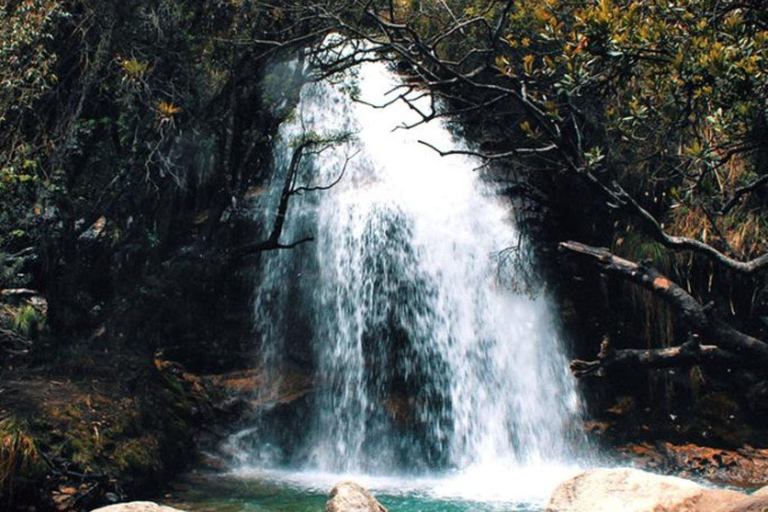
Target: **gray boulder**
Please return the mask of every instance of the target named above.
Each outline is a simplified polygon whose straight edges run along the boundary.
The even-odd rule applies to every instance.
[[[634,469],[596,469],[583,472],[561,483],[551,496],[546,508],[547,512],[734,512],[762,512],[764,507],[768,507],[768,495],[760,493],[750,496],[739,492],[720,489],[709,489],[691,481],[675,477],[658,475]]]
[[[336,484],[332,489],[327,504],[326,502],[325,512],[387,512],[387,509],[382,506],[365,488],[351,481],[345,481]]]
[[[94,510],[91,512],[185,512],[174,508],[160,505],[150,502],[131,502],[127,503],[116,504]]]

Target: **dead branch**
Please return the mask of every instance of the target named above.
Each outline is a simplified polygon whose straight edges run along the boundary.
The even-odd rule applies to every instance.
[[[0,289],[0,296],[7,297],[19,297],[23,298],[27,297],[40,296],[41,294],[40,292],[35,290],[23,288],[16,289]]]
[[[229,250],[231,256],[237,258],[250,254],[272,250],[278,250],[291,249],[315,239],[310,235],[289,243],[281,243],[280,239],[284,226],[290,199],[293,195],[299,195],[305,192],[323,191],[328,190],[338,184],[342,179],[351,160],[357,153],[346,157],[345,162],[339,175],[332,183],[323,186],[303,187],[295,187],[303,157],[312,148],[320,147],[313,154],[320,153],[339,142],[347,140],[346,136],[325,140],[305,139],[296,147],[292,155],[283,185],[275,219],[270,236],[265,240],[244,244]]]
[[[423,140],[419,140],[418,143],[426,146],[438,153],[441,156],[458,155],[475,156],[487,160],[496,160],[524,154],[528,154],[545,153],[556,149],[556,145],[552,144],[539,148],[516,148],[506,152],[498,153],[485,153],[469,150],[441,150],[433,145]]]
[[[346,157],[340,173],[338,177],[328,185],[318,186],[312,186],[310,187],[306,186],[294,188],[290,192],[291,195],[300,195],[305,192],[327,191],[337,185],[343,178],[346,172],[349,162],[361,152],[358,150],[353,154]]]
[[[676,251],[689,250],[703,255],[725,267],[743,274],[752,274],[768,268],[768,252],[749,261],[741,261],[730,257],[708,244],[699,240],[680,236],[673,236],[666,233],[660,223],[630,195],[618,184],[614,183],[615,191],[609,192],[612,198],[624,209],[632,213],[638,218],[648,234],[666,247]]]
[[[701,345],[695,335],[680,346],[658,349],[628,349],[612,350],[606,337],[603,342],[596,360],[589,361],[573,360],[570,364],[570,370],[576,378],[590,377],[604,377],[610,373],[627,369],[654,369],[688,367],[698,365],[731,365],[743,367],[746,361],[713,345]]]

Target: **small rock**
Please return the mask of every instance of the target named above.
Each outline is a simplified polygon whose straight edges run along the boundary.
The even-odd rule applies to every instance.
[[[382,506],[365,488],[353,482],[347,481],[335,484],[330,493],[329,500],[326,504],[325,512],[387,512],[387,509]]]
[[[759,507],[768,505],[768,500],[761,496],[753,497],[734,491],[705,488],[691,481],[675,477],[657,475],[634,469],[597,469],[583,472],[560,484],[551,496],[546,508],[548,512],[729,512],[737,510],[741,512],[762,511]]]
[[[117,504],[93,510],[92,512],[185,512],[169,507],[160,505],[150,502],[132,502],[128,503]]]
[[[107,223],[106,217],[102,216],[94,222],[91,226],[79,235],[78,240],[83,241],[91,242],[97,240],[102,234]],[[84,218],[80,220],[84,222]]]

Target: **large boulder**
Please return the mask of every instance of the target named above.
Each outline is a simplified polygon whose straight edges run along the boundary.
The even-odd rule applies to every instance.
[[[365,488],[353,482],[345,481],[336,484],[332,489],[327,504],[326,502],[325,512],[387,512],[387,509],[382,506]]]
[[[91,512],[184,512],[177,509],[160,505],[150,502],[131,502],[129,503],[124,503],[112,505],[94,510]]]
[[[551,496],[546,508],[547,512],[733,512],[762,512],[768,505],[768,496],[761,493],[755,496],[749,496],[740,492],[718,489],[709,489],[691,481],[675,477],[657,475],[634,469],[596,469],[583,472],[560,484]]]

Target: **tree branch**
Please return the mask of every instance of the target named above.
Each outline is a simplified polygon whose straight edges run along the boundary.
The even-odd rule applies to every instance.
[[[701,345],[696,337],[692,336],[689,340],[679,346],[659,349],[630,349],[614,350],[610,349],[608,338],[604,338],[598,358],[592,361],[574,360],[570,363],[570,370],[576,378],[590,377],[603,377],[612,372],[619,371],[629,368],[642,368],[651,369],[685,367],[707,364],[730,364],[742,367],[746,364],[744,360],[713,345]]]
[[[305,186],[292,189],[290,192],[291,195],[299,195],[305,192],[325,191],[331,189],[340,182],[343,178],[346,172],[349,162],[361,152],[358,150],[353,155],[345,157],[345,162],[339,175],[334,181],[327,185],[321,186],[315,186],[309,187]]]
[[[703,338],[715,341],[718,346],[732,354],[768,368],[768,344],[747,334],[741,332],[717,318],[709,308],[704,306],[685,290],[652,267],[640,264],[618,257],[606,249],[594,247],[572,241],[559,243],[560,250],[583,256],[593,260],[609,273],[617,275],[653,292],[672,307],[688,325],[692,332],[700,334]]]
[[[653,238],[665,246],[674,250],[690,250],[704,255],[730,269],[743,274],[752,274],[768,268],[768,252],[749,261],[744,262],[730,257],[704,242],[686,237],[668,235],[657,220],[619,185],[615,182],[614,186],[616,190],[612,195],[624,208],[634,214],[640,219],[646,230]]]
[[[436,152],[441,156],[458,155],[476,156],[485,160],[495,160],[523,154],[531,154],[544,153],[555,150],[556,146],[553,144],[539,148],[516,148],[506,152],[489,154],[470,150],[441,150],[433,145],[423,140],[419,140],[418,143],[428,147]]]
[[[438,93],[448,87],[463,86],[475,91],[513,98],[543,133],[546,138],[544,149],[558,152],[564,166],[598,189],[609,201],[609,205],[632,215],[639,220],[642,228],[657,241],[673,251],[692,251],[702,255],[730,270],[747,275],[763,271],[768,268],[768,252],[747,262],[736,259],[699,240],[667,234],[657,220],[618,185],[610,186],[602,181],[584,162],[580,128],[573,118],[575,134],[569,136],[570,131],[561,129],[562,119],[548,114],[542,103],[527,93],[525,81],[487,63],[467,70],[439,57],[439,53],[429,41],[423,40],[413,28],[404,23],[394,23],[379,16],[375,11],[368,9],[367,14],[379,28],[380,37],[365,33],[346,22],[337,14],[330,14],[339,25],[353,34],[370,42],[383,52],[391,52],[408,62],[423,84]],[[760,178],[754,183],[738,190],[724,210],[730,209],[743,195],[767,182],[768,178]],[[475,154],[488,159],[502,158],[529,153],[537,154],[544,151],[532,148],[527,151],[513,150],[491,155]],[[497,20],[496,36],[500,33],[513,3],[508,1]],[[492,70],[505,77],[504,81],[483,79],[481,73]],[[493,39],[484,42],[483,51],[493,49],[499,42]],[[462,151],[438,151],[441,155],[452,154],[469,154]],[[447,26],[443,32],[450,32],[455,26]],[[469,20],[456,20],[457,26]],[[425,119],[432,117],[425,114]]]
[[[346,135],[337,138],[320,140],[312,139],[305,139],[295,148],[285,177],[274,223],[269,237],[265,240],[244,244],[230,250],[229,252],[232,257],[236,258],[257,252],[272,250],[292,249],[300,245],[314,240],[313,236],[306,236],[298,240],[285,244],[281,243],[280,239],[284,226],[290,198],[305,192],[322,191],[328,190],[340,182],[344,176],[349,163],[358,153],[346,157],[343,167],[338,177],[330,185],[309,187],[295,187],[301,162],[307,150],[316,146],[331,145],[348,139]],[[315,152],[320,153],[329,146],[325,146]]]
[[[742,197],[763,185],[768,183],[768,174],[762,176],[751,183],[747,185],[740,187],[735,190],[733,195],[717,214],[721,216],[725,215],[738,204]]]

